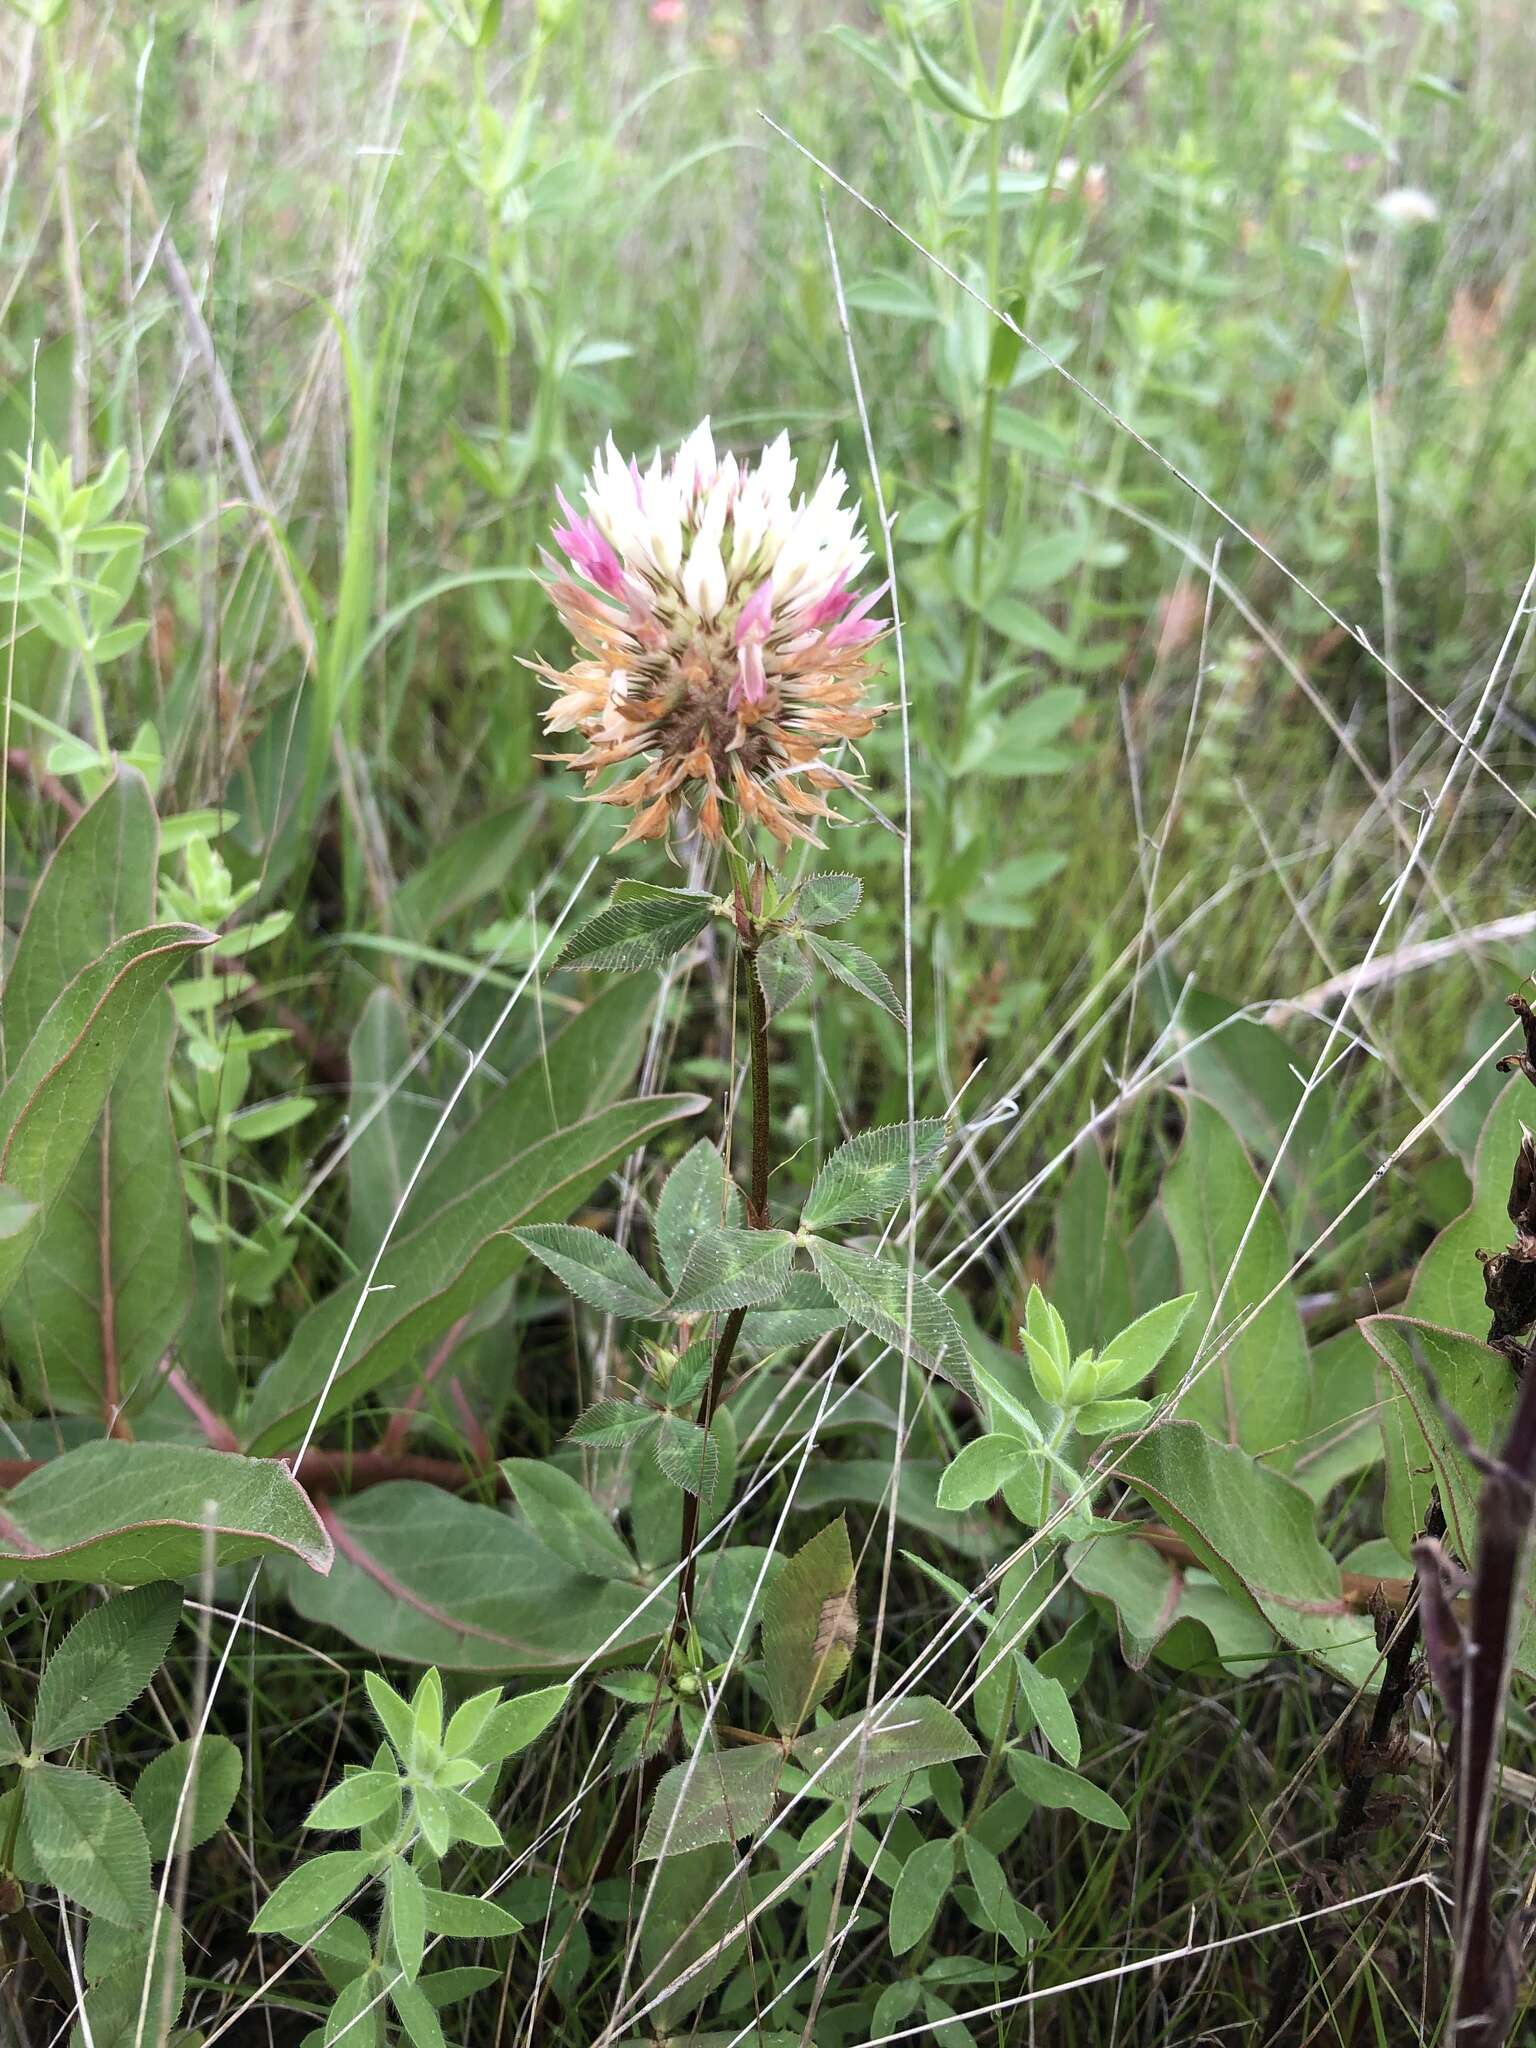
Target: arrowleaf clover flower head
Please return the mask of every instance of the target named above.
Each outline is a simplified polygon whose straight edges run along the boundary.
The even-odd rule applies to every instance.
[[[556,694],[543,713],[547,733],[578,732],[588,745],[581,754],[553,756],[593,778],[622,763],[634,770],[590,799],[634,810],[622,843],[666,837],[682,804],[692,805],[705,838],[720,841],[728,806],[744,821],[759,821],[779,842],[817,841],[810,821],[833,818],[823,794],[848,779],[828,764],[828,750],[866,736],[880,713],[863,700],[871,650],[888,621],[870,616],[883,590],[860,597],[855,585],[869,558],[843,472],[830,462],[810,496],[793,497],[797,464],[782,434],[751,463],[717,452],[708,418],[689,435],[668,463],[658,453],[644,472],[609,441],[595,455],[579,512],[560,494],[561,519],[552,536],[565,561],[544,553],[549,593],[579,652],[567,670],[532,662]]]

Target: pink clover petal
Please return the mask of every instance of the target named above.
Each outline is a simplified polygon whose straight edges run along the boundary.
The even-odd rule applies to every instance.
[[[832,622],[839,618],[853,601],[854,593],[844,585],[838,584],[811,609],[803,621],[807,626],[818,627]]]
[[[766,677],[760,645],[751,640],[740,647],[738,656],[740,668],[739,678],[732,684],[728,699],[728,709],[738,710],[743,703],[757,704],[762,701],[766,691]]]
[[[592,519],[575,514],[562,493],[557,489],[557,497],[569,524],[554,528],[553,537],[580,572],[610,594],[617,594],[623,585],[623,569],[617,554]]]
[[[888,618],[856,619],[851,617],[836,624],[826,635],[826,646],[833,650],[864,645],[880,636],[890,625]]]
[[[879,602],[891,588],[888,580],[857,603],[827,634],[827,645],[832,648],[860,645],[883,629],[888,622],[884,620],[873,622],[866,632],[862,623],[873,606]]]
[[[773,614],[771,581],[764,580],[742,607],[736,626],[736,640],[739,648],[754,643],[760,646],[772,626]]]

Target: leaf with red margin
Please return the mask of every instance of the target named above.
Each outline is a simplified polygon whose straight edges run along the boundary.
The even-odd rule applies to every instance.
[[[150,1005],[91,1135],[49,1214],[2,1316],[5,1339],[31,1408],[91,1414],[112,1423],[127,1408],[174,1342],[192,1303],[192,1251],[183,1198],[181,1162],[166,1082],[177,1026],[169,994],[161,993]],[[19,1054],[61,989],[125,932],[141,930],[153,921],[159,824],[144,777],[123,763],[62,839],[35,890],[0,1002],[6,1045]]]
[[[18,1231],[0,1239],[0,1300],[10,1291],[41,1231],[47,1212],[66,1186],[151,1004],[189,954],[213,943],[213,935],[191,925],[168,924],[126,934],[69,981],[42,1018],[0,1095],[0,1180],[35,1206],[35,1215]]]
[[[264,1555],[285,1556],[321,1575],[332,1567],[332,1544],[313,1506],[286,1466],[198,1446],[101,1439],[64,1453],[27,1476],[0,1500],[0,1569],[9,1576],[33,1581],[66,1580],[129,1586],[197,1575],[210,1557],[218,1566]]]

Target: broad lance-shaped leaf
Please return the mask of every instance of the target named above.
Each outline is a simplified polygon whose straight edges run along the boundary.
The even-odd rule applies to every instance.
[[[419,1069],[408,1071],[412,1050],[404,1005],[391,989],[379,987],[370,996],[350,1040],[348,1054],[350,1147],[347,1157],[349,1212],[346,1246],[355,1264],[366,1267],[382,1240],[414,1170],[430,1140],[440,1112]]]
[[[286,1575],[287,1596],[301,1613],[336,1630],[378,1657],[486,1673],[559,1673],[573,1670],[598,1654],[619,1663],[666,1631],[673,1610],[666,1591],[647,1592],[573,1570],[511,1515],[417,1482],[385,1483],[326,1507],[326,1523],[336,1546],[336,1562],[328,1578],[293,1571]]]
[[[34,1406],[112,1417],[132,1407],[135,1394],[159,1383],[151,1377],[183,1326],[192,1299],[192,1249],[166,1081],[176,1038],[176,1018],[167,996],[159,997],[142,1024],[96,1128],[52,1210],[0,1317],[11,1358]]]
[[[527,1254],[513,1233],[520,1225],[560,1219],[594,1191],[614,1165],[668,1124],[708,1106],[700,1096],[670,1094],[616,1105],[537,1142],[388,1249],[375,1277],[374,1287],[353,1324],[366,1274],[328,1296],[302,1320],[287,1350],[256,1386],[246,1423],[247,1447],[260,1455],[282,1451],[299,1441],[317,1410],[321,1425],[390,1377],[517,1271]]]
[[[562,966],[582,965],[597,969],[633,970],[662,964],[701,933],[714,915],[716,903],[710,895],[634,882],[620,883],[610,906],[582,925],[566,944],[557,963]]]
[[[833,1224],[862,1220],[882,1221],[905,1199],[914,1180],[919,1184],[926,1170],[948,1143],[949,1130],[943,1119],[926,1119],[914,1123],[879,1127],[856,1135],[832,1152],[813,1182],[801,1220],[806,1229],[821,1230]]]
[[[1162,1203],[1178,1249],[1183,1284],[1196,1300],[1157,1376],[1158,1391],[1169,1391],[1194,1365],[1197,1378],[1179,1402],[1179,1415],[1199,1421],[1214,1436],[1287,1467],[1305,1433],[1310,1407],[1310,1361],[1294,1293],[1287,1281],[1292,1257],[1281,1221],[1239,1139],[1217,1110],[1197,1096],[1185,1097],[1186,1130],[1180,1150],[1163,1183]],[[1222,1332],[1279,1288],[1236,1338],[1227,1339]]]
[[[396,932],[415,941],[427,941],[453,919],[504,892],[535,831],[545,822],[545,807],[537,795],[524,794],[499,810],[483,812],[434,848],[390,896],[391,925]]]
[[[209,1554],[219,1566],[262,1555],[285,1556],[321,1575],[331,1567],[331,1545],[310,1501],[285,1466],[198,1446],[100,1439],[58,1456],[23,1479],[0,1500],[0,1571],[33,1582],[63,1580],[133,1586],[200,1573]]]
[[[478,1186],[510,1159],[553,1132],[610,1105],[632,1087],[658,992],[652,976],[629,976],[602,987],[567,1024],[543,1040],[535,1030],[521,1063],[492,1091],[483,1109],[455,1139],[442,1141],[411,1196],[395,1234],[403,1237],[459,1196]],[[492,1054],[502,1058],[499,1041]]]
[[[64,1749],[116,1717],[141,1695],[165,1658],[180,1614],[181,1596],[173,1587],[143,1586],[89,1611],[77,1621],[50,1656],[38,1687],[32,1733],[32,1746],[39,1754]]]
[[[719,1228],[700,1232],[690,1250],[668,1309],[672,1315],[689,1316],[771,1304],[784,1293],[791,1275],[795,1249],[794,1236],[784,1231]]]
[[[826,1799],[850,1798],[858,1787],[868,1792],[917,1770],[978,1755],[977,1745],[956,1716],[940,1702],[920,1694],[881,1704],[870,1713],[856,1713],[800,1737],[793,1746],[793,1758],[806,1772],[815,1774],[813,1788]]]
[[[857,1612],[854,1595],[854,1568],[846,1521],[841,1516],[808,1541],[780,1570],[764,1595],[762,1615],[762,1649],[765,1677],[775,1724],[783,1737],[793,1737],[814,1708],[845,1674],[857,1636]]]
[[[169,978],[190,954],[212,943],[212,935],[193,926],[171,924],[126,934],[71,980],[44,1015],[0,1096],[0,1180],[38,1208],[33,1221],[10,1237],[0,1238],[0,1300],[10,1292],[29,1254],[41,1235],[50,1209],[64,1191],[148,1011]]]
[[[682,1854],[717,1843],[737,1841],[758,1834],[770,1817],[786,1759],[776,1744],[754,1744],[722,1752],[703,1750],[669,1770],[659,1783],[639,1853],[642,1860]]]
[[[1497,1453],[1507,1438],[1517,1399],[1518,1382],[1507,1358],[1475,1338],[1402,1316],[1378,1315],[1364,1319],[1359,1326],[1378,1361],[1383,1394],[1380,1419],[1386,1466],[1385,1533],[1401,1556],[1410,1554],[1414,1538],[1422,1531],[1432,1496],[1437,1496],[1446,1520],[1446,1548],[1472,1567],[1478,1552],[1478,1503],[1484,1481],[1448,1424],[1445,1411],[1455,1416],[1480,1450]],[[1536,1561],[1533,1557],[1523,1597],[1516,1658],[1519,1670],[1536,1673]]]
[[[1154,1653],[1176,1669],[1218,1674],[1221,1668],[1247,1679],[1278,1653],[1277,1637],[1245,1595],[1230,1594],[1206,1573],[1178,1569],[1147,1544],[1129,1537],[1094,1537],[1070,1546],[1066,1554],[1072,1578],[1095,1602],[1107,1602],[1118,1624],[1120,1651],[1131,1669],[1141,1671]]]
[[[163,995],[150,1003],[100,1118],[42,1229],[0,1323],[31,1405],[110,1416],[119,1412],[174,1342],[191,1304],[192,1268],[177,1141],[168,1099],[167,1074],[177,1027],[170,999]],[[65,835],[37,887],[0,1005],[6,1046],[17,1056],[59,991],[126,932],[141,930],[153,921],[158,823],[146,783],[134,769],[120,765],[114,777]]]
[[[1190,1089],[1215,1106],[1263,1168],[1277,1161],[1271,1193],[1283,1213],[1289,1234],[1305,1243],[1330,1223],[1370,1171],[1348,1109],[1348,1083],[1334,1083],[1306,1094],[1293,1047],[1278,1033],[1223,1000],[1200,989],[1179,988],[1175,1020],[1169,991],[1155,977],[1149,993],[1156,1023],[1176,1031],[1180,1058]]]
[[[1298,1486],[1237,1447],[1217,1443],[1195,1423],[1171,1421],[1115,1456],[1112,1473],[1130,1484],[1189,1545],[1223,1587],[1250,1600],[1284,1639],[1317,1656],[1353,1684],[1369,1684],[1379,1663],[1371,1623],[1346,1607],[1337,1564],[1318,1540],[1312,1503]]]
[[[1070,1174],[1054,1210],[1049,1295],[1063,1316],[1075,1347],[1104,1350],[1108,1338],[1131,1318],[1131,1283],[1124,1229],[1124,1196],[1112,1187],[1104,1160],[1092,1133],[1079,1143]]]
[[[905,1260],[885,1259],[813,1238],[809,1248],[817,1277],[848,1318],[967,1393],[972,1387],[971,1363],[959,1325],[938,1292],[922,1279],[909,1275]]]
[[[64,835],[38,881],[0,997],[7,1074],[14,1067],[62,988],[127,931],[138,931],[152,923],[158,833],[152,801],[141,775],[120,764],[113,778]]]
[[[609,1314],[624,1317],[658,1317],[666,1311],[666,1296],[628,1251],[596,1230],[569,1224],[546,1224],[516,1232],[518,1240],[581,1299]]]
[[[1532,1091],[1524,1076],[1516,1075],[1496,1098],[1484,1122],[1475,1150],[1472,1203],[1441,1231],[1421,1257],[1404,1308],[1407,1314],[1445,1329],[1482,1333],[1488,1328],[1483,1272],[1476,1255],[1480,1248],[1495,1249],[1508,1243],[1510,1228],[1508,1209],[1511,1171],[1521,1145],[1524,1126],[1532,1121]]]

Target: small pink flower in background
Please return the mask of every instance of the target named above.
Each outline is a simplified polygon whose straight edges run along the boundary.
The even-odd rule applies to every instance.
[[[649,13],[652,23],[658,26],[671,26],[681,23],[686,17],[686,9],[685,0],[652,0]]]
[[[567,670],[532,663],[557,694],[543,715],[547,732],[579,731],[588,749],[562,759],[591,778],[622,762],[638,771],[592,800],[632,807],[636,813],[623,842],[664,837],[684,801],[695,806],[703,835],[718,842],[724,830],[723,805],[765,826],[779,841],[816,840],[808,821],[833,817],[821,794],[840,782],[823,759],[826,749],[866,736],[879,713],[862,701],[869,654],[887,622],[869,615],[883,592],[858,597],[855,585],[869,557],[841,469],[830,463],[810,496],[793,497],[797,465],[782,434],[751,463],[718,454],[706,419],[665,465],[658,454],[644,473],[609,441],[595,456],[579,513],[560,495],[562,520],[552,535],[566,562],[544,555],[551,598],[582,654]]]

